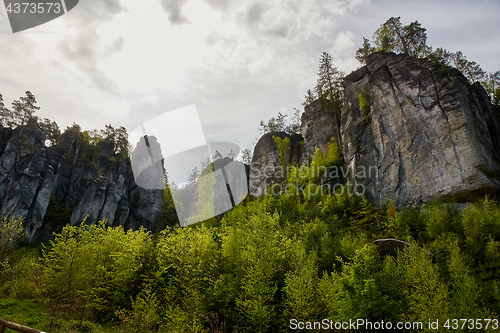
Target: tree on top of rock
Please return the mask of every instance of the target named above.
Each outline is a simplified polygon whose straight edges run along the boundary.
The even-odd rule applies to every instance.
[[[304,103],[301,104],[304,106],[305,106],[309,105],[317,99],[317,97],[311,89],[308,89],[305,96],[305,100]]]
[[[13,111],[5,107],[3,102],[3,98],[0,97],[0,115],[2,126],[7,127],[14,127],[26,125],[30,119],[35,118],[34,113],[41,108],[35,105],[37,102],[34,95],[30,91],[26,91],[26,97],[22,97],[18,100],[14,100],[12,103]]]
[[[294,108],[294,116],[289,124],[286,120],[287,115],[283,115],[280,111],[276,117],[272,117],[266,122],[260,120],[260,129],[261,135],[272,132],[285,132],[290,135],[293,134],[301,134],[301,125],[300,121],[301,117],[301,113],[298,109]]]
[[[411,22],[409,25],[403,26],[400,20],[400,17],[391,17],[374,32],[372,39],[375,46],[372,47],[368,39],[364,38],[363,46],[356,51],[356,59],[362,63],[365,63],[365,58],[370,54],[377,51],[393,52],[398,53],[406,53],[412,56],[419,57],[427,56],[431,52],[431,48],[426,43],[427,39],[426,28],[423,28],[418,21]]]
[[[43,131],[46,135],[46,144],[49,146],[53,146],[57,144],[61,135],[61,132],[57,123],[47,118],[43,118],[38,121],[38,125]]]
[[[499,108],[500,108],[500,70],[493,73],[488,73],[486,81],[482,82],[485,89],[489,96],[494,107]]]
[[[428,55],[428,59],[437,65],[445,68],[452,66],[459,70],[469,81],[470,83],[479,82],[483,82],[488,80],[488,75],[481,67],[481,66],[474,61],[469,61],[461,51],[454,52],[450,52],[445,49],[441,48],[437,48],[435,51]]]
[[[318,98],[324,101],[327,101],[331,108],[335,110],[340,110],[342,105],[342,98],[343,90],[341,83],[346,74],[338,70],[337,67],[333,67],[332,58],[327,52],[324,51],[320,59],[317,83],[315,88]]]
[[[331,55],[324,51],[319,62],[319,69],[317,82],[315,90],[319,98],[324,98],[328,99],[332,101],[336,100],[342,96],[342,90],[341,83],[345,73],[339,71],[336,67],[333,66],[332,59]]]

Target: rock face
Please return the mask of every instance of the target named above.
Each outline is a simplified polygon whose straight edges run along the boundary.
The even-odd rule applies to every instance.
[[[339,127],[339,118],[337,115],[339,112],[325,105],[325,101],[317,100],[306,106],[305,107],[301,119],[301,130],[303,134],[305,143],[303,152],[301,156],[302,160],[305,160],[313,156],[316,149],[319,148],[325,153],[327,153],[329,140],[333,137],[338,143],[341,141]]]
[[[343,81],[344,93],[343,107],[339,118],[320,101],[316,101],[307,106],[301,120],[305,144],[297,159],[304,164],[318,147],[325,150],[331,137],[335,138],[340,144],[345,164],[341,166],[342,180],[354,185],[355,193],[363,195],[379,204],[392,199],[398,207],[412,203],[421,204],[433,199],[452,199],[459,202],[469,201],[486,194],[500,192],[500,119],[498,113],[492,109],[488,96],[480,84],[470,85],[465,77],[456,69],[443,70],[427,60],[389,53],[374,53],[366,59],[367,65],[348,75]],[[257,162],[250,175],[250,194],[259,195],[271,183],[279,180],[274,173],[278,164],[278,154],[271,135],[265,134],[255,148],[253,163]]]
[[[58,232],[61,226],[45,218],[48,209],[55,205],[62,209],[71,210],[69,222],[73,225],[78,224],[85,220],[88,225],[107,218],[109,225],[135,229],[142,226],[154,231],[162,211],[163,190],[148,190],[138,187],[135,183],[129,159],[114,153],[113,143],[104,140],[95,148],[84,144],[81,133],[69,129],[62,135],[57,146],[45,147],[45,135],[37,125],[36,121],[31,121],[28,125],[14,130],[0,127],[0,204],[1,202],[0,218],[23,218],[31,242],[46,241],[54,231]]]
[[[290,138],[290,144],[287,154],[288,158],[286,163],[295,163],[297,164],[301,162],[301,146],[302,136],[298,135],[289,135],[283,132],[267,133],[260,138],[255,147],[249,175],[249,193],[255,196],[259,196],[263,194],[269,185],[276,183],[282,180],[286,177],[286,170],[281,169],[277,145],[273,138],[275,136],[283,139]]]
[[[346,77],[344,81],[345,97],[340,126],[342,148],[347,167],[354,171],[349,173],[351,183],[361,184],[365,191],[365,195],[379,203],[391,198],[399,206],[413,202],[418,204],[437,198],[452,197],[460,202],[500,190],[500,121],[493,112],[486,93],[479,84],[471,86],[462,74],[456,69],[450,69],[445,72],[428,61],[407,56],[384,53],[376,53],[367,58],[367,65]],[[369,109],[360,110],[360,93],[369,99]]]

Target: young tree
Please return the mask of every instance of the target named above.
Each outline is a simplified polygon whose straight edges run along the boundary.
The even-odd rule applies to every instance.
[[[444,67],[451,66],[451,58],[453,54],[445,49],[441,48],[437,48],[437,49],[428,55],[428,59],[430,60],[437,65]]]
[[[22,126],[27,124],[30,119],[34,117],[35,112],[41,108],[35,105],[37,102],[34,95],[30,91],[26,91],[26,97],[22,97],[18,100],[14,100],[12,103],[13,111],[13,123],[17,126]]]
[[[376,48],[371,46],[369,39],[363,37],[363,46],[356,51],[356,55],[355,57],[360,63],[365,64],[365,60],[367,56],[375,52]]]
[[[70,131],[76,133],[81,133],[81,127],[80,125],[75,123],[76,122],[73,122],[72,126],[67,126],[66,131]]]
[[[308,89],[305,96],[305,100],[302,105],[305,106],[309,105],[317,99],[317,97],[311,89]]]
[[[3,98],[0,94],[0,112],[1,122],[4,127],[14,127],[26,125],[30,119],[35,118],[34,113],[41,108],[35,105],[37,102],[34,95],[30,91],[26,91],[26,97],[20,97],[20,99],[12,102],[12,111],[6,108],[3,102]]]
[[[232,149],[230,151],[226,156],[233,160],[235,160],[233,159],[237,156],[236,155]]]
[[[12,218],[9,221],[6,217],[0,224],[0,264],[5,258],[6,254],[10,251],[14,250],[18,244],[26,235],[24,228],[24,219],[20,218],[16,220]]]
[[[301,134],[300,120],[300,116],[301,112],[295,108],[294,116],[289,124],[286,120],[287,115],[284,115],[279,111],[278,116],[270,118],[266,124],[263,120],[260,123],[260,129],[261,135],[272,132],[285,132],[288,134]]]
[[[463,73],[464,75],[471,83],[476,82],[484,81],[486,77],[486,72],[476,62],[467,60],[461,51],[457,51],[451,55],[451,59],[452,65]]]
[[[343,72],[338,71],[337,67],[334,67],[332,63],[332,59],[331,55],[326,52],[323,52],[319,64],[319,70],[318,74],[319,78],[317,79],[316,92],[318,94],[318,98],[323,98],[331,100],[333,102],[341,99],[342,94],[342,90],[341,83],[345,75]]]
[[[374,32],[372,39],[375,47],[372,47],[368,39],[363,37],[363,46],[357,50],[356,55],[357,60],[364,64],[367,56],[376,51],[380,51],[400,53],[406,53],[412,56],[419,57],[427,56],[431,52],[431,48],[426,43],[427,39],[426,28],[423,28],[419,22],[415,21],[404,27],[400,21],[400,17],[391,17]]]
[[[5,126],[9,126],[7,124],[7,120],[8,114],[10,111],[5,106],[3,99],[3,95],[1,93],[0,95],[0,111],[1,125],[5,127]]]
[[[426,44],[427,38],[426,32],[426,28],[423,28],[418,21],[415,21],[404,27],[404,31],[405,47],[402,51],[416,57],[420,57],[427,56],[431,52],[431,48]]]
[[[470,83],[477,82],[483,82],[488,81],[489,77],[487,73],[476,62],[467,60],[461,51],[454,52],[450,52],[443,48],[439,48],[435,50],[435,51],[428,55],[429,60],[440,66],[444,67],[448,67],[452,66],[456,68],[463,73]]]
[[[216,150],[213,156],[213,160],[216,161],[214,160],[222,159],[223,157],[223,155],[217,150]]]
[[[57,144],[61,134],[58,124],[54,121],[49,120],[51,119],[45,118],[44,118],[38,121],[39,126],[44,132],[46,135],[47,140],[50,144],[50,146],[53,146]]]
[[[252,155],[252,151],[249,149],[244,149],[242,152],[242,160],[244,164],[249,165],[251,164],[253,156]]]
[[[101,131],[100,138],[110,140],[114,145],[114,153],[120,153],[123,157],[127,156],[128,152],[128,134],[125,128],[121,126],[115,129],[111,124],[105,125],[105,129]]]
[[[491,103],[492,101],[493,106],[498,107],[496,108],[500,107],[500,70],[493,73],[489,73],[487,76],[486,80],[482,83],[486,91],[490,97]]]
[[[194,189],[197,185],[199,180],[200,174],[200,172],[198,168],[196,167],[194,167],[191,172],[187,179],[187,182],[186,187],[189,189]]]
[[[295,108],[294,109],[294,114],[292,119],[290,123],[285,126],[285,132],[289,134],[301,134],[301,111]]]
[[[284,115],[279,112],[277,117],[271,117],[266,124],[264,121],[260,121],[260,126],[261,128],[259,130],[263,136],[265,133],[285,131],[286,123],[285,117],[286,119],[287,115]]]

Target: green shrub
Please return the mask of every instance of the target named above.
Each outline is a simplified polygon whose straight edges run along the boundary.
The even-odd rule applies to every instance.
[[[370,123],[371,120],[369,115],[371,110],[371,100],[370,89],[369,85],[366,85],[361,91],[358,95],[358,99],[359,109],[361,110],[364,117],[365,123]]]
[[[274,140],[277,146],[279,157],[279,162],[282,168],[285,169],[290,159],[290,137],[287,137],[284,139],[279,138],[281,137],[273,136],[273,140]]]
[[[24,221],[22,218],[16,219],[9,219],[5,218],[0,224],[0,264],[3,262],[6,256],[10,251],[14,250],[19,243],[24,239],[25,239],[27,235],[24,229]]]

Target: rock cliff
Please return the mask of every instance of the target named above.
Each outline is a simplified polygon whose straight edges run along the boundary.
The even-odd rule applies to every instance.
[[[343,83],[345,96],[340,125],[342,151],[348,168],[357,172],[349,173],[351,182],[363,184],[366,196],[380,203],[391,198],[399,207],[412,202],[419,204],[438,198],[449,198],[459,201],[468,201],[485,194],[497,192],[500,188],[500,120],[492,109],[488,97],[480,84],[469,85],[467,79],[456,69],[443,70],[427,60],[386,53],[376,53],[367,58],[367,65],[346,77]],[[363,108],[358,104],[363,94],[370,106]],[[358,172],[366,169],[365,177],[358,177]]]
[[[340,143],[345,163],[340,169],[349,183],[358,185],[358,191],[379,204],[392,199],[399,207],[412,203],[420,204],[433,199],[448,198],[457,201],[468,201],[489,193],[497,193],[500,189],[500,119],[497,111],[493,110],[487,95],[479,82],[471,86],[465,77],[455,68],[443,69],[424,59],[416,59],[406,55],[397,55],[390,53],[375,53],[366,59],[367,65],[348,75],[343,81],[344,93],[343,107],[340,114],[329,109],[320,101],[316,101],[307,106],[301,120],[305,144],[303,151],[297,159],[304,164],[318,147],[324,150],[331,136]],[[277,180],[270,165],[277,166],[277,152],[269,137],[263,136],[255,148],[253,162],[260,162],[253,166],[251,172],[250,193],[257,195],[262,194],[262,188]]]
[[[89,225],[105,218],[111,226],[121,225],[133,229],[144,226],[150,230],[154,230],[162,212],[163,190],[147,190],[137,186],[132,173],[129,159],[114,153],[113,143],[103,140],[97,147],[84,144],[82,133],[68,129],[62,136],[58,145],[49,147],[45,146],[45,135],[37,125],[36,121],[31,121],[27,125],[14,130],[0,127],[0,204],[1,202],[0,218],[23,218],[31,242],[44,241],[50,238],[54,231],[59,231],[62,225],[45,216],[54,216],[49,210],[54,209],[65,212],[69,221],[72,225],[80,223],[85,219]]]
[[[283,180],[286,175],[286,171],[281,168],[279,160],[279,154],[276,142],[274,141],[273,136],[283,139],[290,138],[290,144],[288,148],[286,164],[293,163],[298,164],[301,160],[301,147],[302,136],[298,135],[291,135],[281,132],[273,132],[267,133],[260,138],[254,149],[253,157],[249,175],[249,193],[254,196],[259,196],[264,194],[268,186],[279,181]]]

